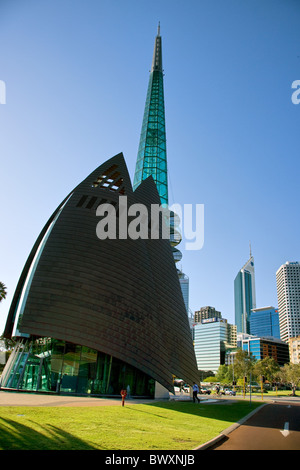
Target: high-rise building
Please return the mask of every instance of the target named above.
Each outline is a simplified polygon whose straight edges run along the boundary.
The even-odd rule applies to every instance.
[[[272,337],[280,339],[279,318],[279,314],[277,309],[271,306],[267,307],[264,307],[253,309],[252,310],[250,318],[250,333],[251,335],[267,337]]]
[[[193,328],[194,340],[194,346],[198,369],[202,371],[210,371],[216,373],[220,365],[226,364],[226,353],[237,347],[237,341],[236,326],[227,323],[227,319],[216,318],[211,318],[203,319],[201,323],[196,323]]]
[[[286,262],[276,272],[277,291],[280,329],[280,336],[283,341],[288,341],[289,338],[300,336],[300,262]]]
[[[200,310],[194,312],[194,322],[197,323],[201,323],[203,319],[204,320],[212,318],[222,318],[221,312],[216,310],[214,307],[208,306],[204,306],[206,307],[201,307]]]
[[[162,61],[162,39],[160,33],[160,25],[158,25],[158,30],[155,40],[153,56],[149,79],[141,132],[133,184],[134,191],[140,185],[142,181],[152,176],[156,185],[160,198],[161,203],[164,207],[168,207],[168,178],[167,159],[166,134],[164,92],[164,75]],[[170,213],[170,241],[172,248],[174,261],[177,263],[181,260],[182,254],[177,246],[181,241],[181,236],[178,226],[178,217],[172,210]],[[182,271],[177,269],[181,288],[185,301],[187,313],[189,312],[188,299],[188,290],[189,278]]]
[[[251,247],[250,249],[250,256],[248,260],[239,271],[235,279],[234,284],[235,313],[235,323],[237,326],[237,333],[250,333],[250,318],[252,309],[256,308],[255,278],[254,263],[254,259],[251,252]]]

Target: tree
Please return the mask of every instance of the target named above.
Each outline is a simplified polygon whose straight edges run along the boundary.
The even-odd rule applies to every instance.
[[[249,355],[248,352],[241,349],[240,349],[236,352],[234,360],[234,376],[238,378],[247,377],[252,373],[254,366],[254,365],[256,361],[251,352]]]
[[[208,376],[210,377],[206,377],[203,381],[204,382],[210,383],[211,382],[218,382],[217,378],[214,376]]]
[[[233,377],[232,366],[222,365],[220,365],[216,374],[216,381],[221,383],[224,384],[231,384],[233,380]]]
[[[7,289],[5,285],[1,282],[0,283],[0,302],[4,299],[6,298],[7,293]]]
[[[275,381],[279,374],[280,370],[280,368],[276,361],[271,357],[268,356],[261,360],[260,360],[255,364],[254,369],[254,374],[258,376],[263,376],[271,383]]]
[[[300,384],[300,364],[296,364],[290,363],[291,364],[286,364],[282,367],[280,375],[281,379],[284,383],[290,384],[292,388],[292,395],[295,396],[296,394],[296,389]]]

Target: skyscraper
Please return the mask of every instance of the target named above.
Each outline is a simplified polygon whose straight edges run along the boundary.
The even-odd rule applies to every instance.
[[[164,96],[164,76],[162,62],[162,39],[160,33],[160,25],[158,25],[158,30],[155,40],[153,56],[149,80],[141,132],[133,184],[134,191],[140,185],[142,181],[152,176],[156,185],[162,205],[168,207],[168,179],[167,162],[166,139],[165,111]],[[177,247],[181,240],[181,235],[178,229],[178,217],[172,210],[170,213],[170,241],[173,253],[175,263],[181,260],[182,256],[180,251]],[[189,278],[181,270],[177,270],[182,293],[184,297],[187,312],[189,311],[188,290]]]
[[[278,305],[279,314],[280,336],[283,341],[288,341],[289,338],[300,336],[300,262],[286,262],[277,270],[276,274]]]
[[[179,280],[184,301],[187,312],[189,311],[189,279],[187,275],[180,270],[177,270],[178,276],[179,276]]]
[[[251,247],[250,249],[250,256],[248,260],[238,273],[235,279],[234,284],[235,313],[235,323],[237,326],[237,333],[250,333],[250,317],[252,309],[256,308],[255,280],[254,263],[254,259],[251,252]]]

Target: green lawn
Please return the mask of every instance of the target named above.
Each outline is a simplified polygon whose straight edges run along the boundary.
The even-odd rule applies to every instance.
[[[223,430],[249,413],[262,403],[251,403],[242,401],[225,404],[198,404],[190,402],[156,402],[152,404],[130,405],[128,400],[125,406],[73,407],[0,407],[0,450],[93,450],[190,450],[218,435]]]

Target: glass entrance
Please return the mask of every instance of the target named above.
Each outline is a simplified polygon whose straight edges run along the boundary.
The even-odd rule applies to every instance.
[[[30,391],[101,396],[120,396],[120,390],[126,388],[131,396],[154,397],[155,380],[134,367],[114,357],[86,347],[50,338],[33,339],[22,339],[16,346],[3,372],[1,386],[4,389],[26,390]]]

